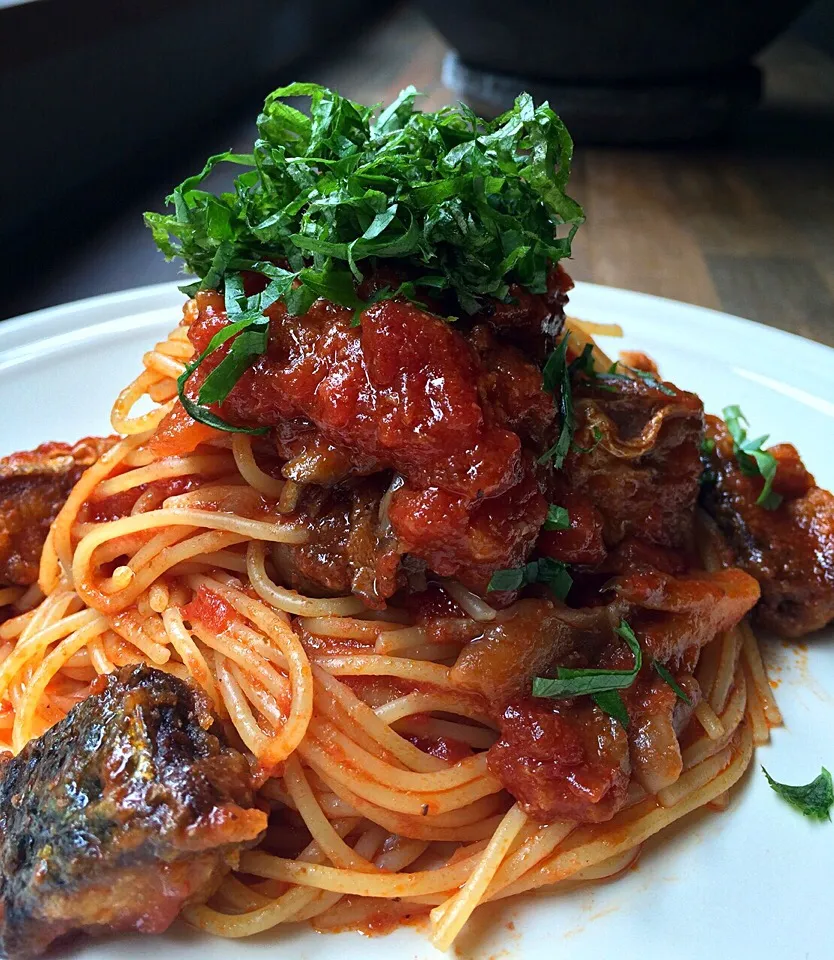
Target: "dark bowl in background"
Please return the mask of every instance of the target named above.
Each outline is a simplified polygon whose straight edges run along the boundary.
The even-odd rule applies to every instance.
[[[546,0],[456,0],[420,0],[421,7],[455,50],[446,66],[446,80],[466,99],[492,114],[508,108],[518,90],[527,89],[539,98],[547,97],[580,140],[617,142],[683,139],[715,133],[758,99],[761,79],[750,60],[808,5],[808,0],[643,0],[631,3],[620,0],[592,0],[558,5]]]

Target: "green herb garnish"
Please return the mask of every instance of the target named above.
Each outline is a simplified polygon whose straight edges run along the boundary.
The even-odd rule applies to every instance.
[[[578,669],[557,667],[557,678],[534,677],[532,688],[533,696],[554,699],[562,699],[579,696],[590,695],[601,709],[619,721],[624,727],[628,725],[627,711],[618,691],[631,687],[642,667],[642,652],[637,639],[629,624],[623,619],[614,631],[625,640],[634,655],[634,667],[629,670],[610,670],[595,668]]]
[[[764,486],[755,503],[769,510],[775,509],[782,503],[782,497],[772,489],[777,469],[776,457],[762,448],[770,436],[766,435],[747,441],[747,427],[749,423],[737,404],[723,408],[722,414],[733,441],[733,451],[741,471],[749,476],[760,475],[764,480]]]
[[[570,519],[569,514],[566,508],[550,503],[546,518],[543,525],[543,530],[554,531],[566,530],[570,528]]]
[[[488,586],[488,591],[498,591],[517,590],[524,586],[539,583],[545,583],[559,600],[564,600],[568,593],[573,582],[566,565],[556,560],[545,557],[530,562],[521,567],[497,570],[493,573]]]
[[[834,786],[830,772],[823,767],[819,776],[808,784],[800,786],[793,786],[780,783],[774,780],[762,765],[762,770],[773,790],[804,815],[810,818],[820,820],[831,820],[830,810],[834,802]]]
[[[541,465],[551,461],[555,469],[561,469],[569,451],[576,428],[576,422],[573,404],[570,366],[567,362],[567,350],[570,334],[567,333],[552,352],[545,363],[542,372],[544,389],[555,394],[558,389],[561,424],[560,431],[557,441],[537,459]]]
[[[652,659],[652,666],[660,677],[674,692],[677,697],[688,705],[693,704],[690,698],[677,682],[672,674],[665,665],[654,659]]]
[[[184,288],[189,295],[200,289],[220,289],[242,269],[270,276],[269,295],[282,300],[291,314],[302,315],[319,296],[358,311],[367,305],[356,296],[355,285],[379,259],[396,260],[408,267],[412,279],[388,295],[419,301],[421,286],[450,293],[465,313],[477,313],[486,297],[506,301],[513,282],[535,293],[546,292],[549,265],[570,254],[572,236],[584,218],[581,207],[565,193],[574,147],[565,127],[546,102],[537,107],[526,93],[518,97],[513,108],[493,121],[481,120],[465,104],[425,114],[413,108],[418,93],[410,86],[374,119],[375,111],[316,84],[294,83],[270,93],[257,122],[258,137],[250,154],[223,153],[210,157],[200,173],[184,180],[167,199],[173,213],[146,213],[146,221],[166,258],[177,258],[201,280]],[[263,338],[250,335],[206,391],[205,397],[226,396],[236,378],[257,353]],[[201,188],[204,180],[221,163],[243,168],[230,192],[213,194]],[[293,97],[310,97],[309,117],[284,101]],[[205,423],[210,419],[200,406],[209,399],[191,407]]]

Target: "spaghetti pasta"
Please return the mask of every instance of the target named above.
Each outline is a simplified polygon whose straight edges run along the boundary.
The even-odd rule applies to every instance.
[[[2,625],[3,637],[13,643],[0,666],[0,692],[13,702],[13,718],[0,732],[14,751],[67,711],[96,675],[110,673],[121,663],[140,660],[177,672],[200,686],[272,778],[263,789],[264,802],[296,812],[311,842],[294,860],[256,851],[242,855],[241,876],[269,878],[255,883],[230,874],[210,905],[188,908],[189,922],[218,936],[243,937],[295,919],[319,917],[322,928],[399,901],[427,911],[435,945],[446,950],[478,904],[574,877],[605,877],[631,861],[644,839],[695,808],[719,801],[749,762],[751,740],[762,742],[778,716],[753,633],[745,622],[706,645],[695,675],[705,696],[693,712],[701,729],[683,749],[683,772],[674,784],[621,810],[609,824],[585,825],[569,821],[540,826],[509,800],[486,763],[486,752],[497,737],[494,717],[477,698],[451,683],[448,664],[465,640],[435,643],[405,610],[391,608],[379,617],[354,596],[319,598],[279,585],[269,554],[270,543],[303,543],[309,533],[290,519],[289,484],[262,469],[251,437],[235,435],[228,450],[223,437],[209,436],[200,452],[184,456],[149,456],[148,444],[170,401],[171,386],[191,354],[180,328],[145,358],[145,371],[118,397],[113,423],[126,437],[88,470],[60,513],[41,564],[41,606]],[[496,609],[451,578],[439,582],[466,622],[482,628],[496,622]],[[424,752],[409,737],[464,744],[469,755],[453,761]],[[125,516],[95,520],[95,506],[132,491],[140,492]],[[719,569],[713,529],[700,532],[705,568]],[[220,620],[193,608],[208,593],[220,607]],[[130,409],[144,397],[164,405],[138,417]],[[165,484],[186,477],[189,492],[165,492]],[[374,683],[377,699],[365,700],[362,684]],[[3,598],[17,603],[23,593],[5,591]],[[437,846],[433,863],[418,867]],[[453,841],[458,853],[439,852]]]

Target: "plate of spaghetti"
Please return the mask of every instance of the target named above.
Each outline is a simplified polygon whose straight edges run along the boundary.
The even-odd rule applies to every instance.
[[[146,220],[162,253],[181,262],[189,282],[100,297],[0,325],[0,400],[5,411],[0,479],[0,935],[7,956],[162,957],[362,956],[469,957],[702,956],[707,937],[722,956],[825,956],[831,842],[834,574],[832,351],[808,341],[711,311],[572,281],[564,265],[584,213],[567,192],[573,144],[554,111],[522,94],[509,114],[484,122],[462,106],[421,113],[411,87],[384,109],[362,106],[315,84],[290,84],[267,97],[251,153],[215,155]],[[204,181],[218,165],[236,169],[233,189],[212,193]]]

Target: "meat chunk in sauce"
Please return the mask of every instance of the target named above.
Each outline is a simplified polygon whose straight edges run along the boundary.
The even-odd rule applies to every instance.
[[[390,498],[388,516],[399,547],[442,575],[455,575],[475,589],[485,590],[492,571],[522,563],[531,553],[548,505],[534,458],[551,439],[557,418],[553,397],[544,390],[540,369],[504,338],[512,324],[485,318],[479,323],[466,322],[462,330],[412,303],[386,299],[365,309],[358,327],[353,322],[353,312],[320,299],[304,317],[289,317],[281,303],[269,307],[270,337],[267,351],[245,372],[217,412],[234,424],[272,429],[278,450],[290,458],[284,469],[290,480],[333,485],[348,477],[375,472],[390,472],[403,479]],[[182,454],[206,438],[204,432],[192,429],[184,409],[177,405],[162,423],[150,445],[158,455]],[[227,322],[222,296],[204,291],[196,296],[189,338],[199,352]],[[538,295],[544,312],[534,325],[561,314],[560,293]],[[228,348],[223,347],[208,358],[186,387],[192,394]]]
[[[579,380],[573,390],[577,421],[575,446],[565,462],[564,481],[567,488],[589,498],[602,516],[604,540],[610,549],[627,537],[638,537],[654,544],[679,548],[688,545],[701,474],[700,449],[704,428],[703,405],[698,397],[668,384],[654,385],[641,380],[615,379],[605,381]]]
[[[112,438],[86,438],[73,445],[62,443],[45,443],[33,450],[14,454],[0,460],[0,586],[28,586],[37,580],[40,555],[50,526],[81,474],[119,439]]]
[[[628,742],[625,732],[614,719],[589,702],[575,701],[568,703],[526,698],[509,702],[499,719],[501,737],[488,751],[488,765],[529,816],[542,824],[564,819],[585,822],[599,822],[611,819],[625,801],[631,774]]]
[[[708,417],[708,433],[716,445],[708,460],[708,481],[704,486],[703,503],[727,538],[733,555],[729,558],[758,580],[762,596],[756,610],[756,617],[762,625],[786,637],[799,637],[824,627],[834,619],[834,495],[816,486],[792,445],[784,444],[770,448],[778,463],[773,489],[784,498],[777,508],[771,510],[756,504],[764,483],[760,476],[750,476],[742,471],[733,452],[733,441],[722,421]]]
[[[499,614],[495,621],[480,626],[480,634],[462,649],[450,674],[450,680],[456,687],[482,694],[492,705],[500,705],[529,692],[533,677],[546,674],[557,666],[584,665],[592,660],[611,637],[618,615],[607,607],[573,610],[545,599],[523,599]]]
[[[4,952],[13,960],[40,955],[56,938],[82,931],[93,934],[134,929],[151,934],[165,930],[185,905],[207,899],[233,864],[238,850],[256,842],[266,827],[266,815],[253,807],[253,784],[247,759],[224,742],[222,730],[201,693],[171,675],[143,666],[131,666],[108,678],[104,689],[76,706],[68,716],[0,768],[0,935]]]
[[[380,608],[399,586],[400,557],[397,543],[386,521],[384,506],[390,481],[386,474],[381,475],[327,489],[310,485],[306,488],[296,516],[309,526],[311,536],[308,542],[299,546],[279,545],[274,554],[286,582],[294,588],[313,595],[343,595],[352,593],[364,599],[368,606]]]

